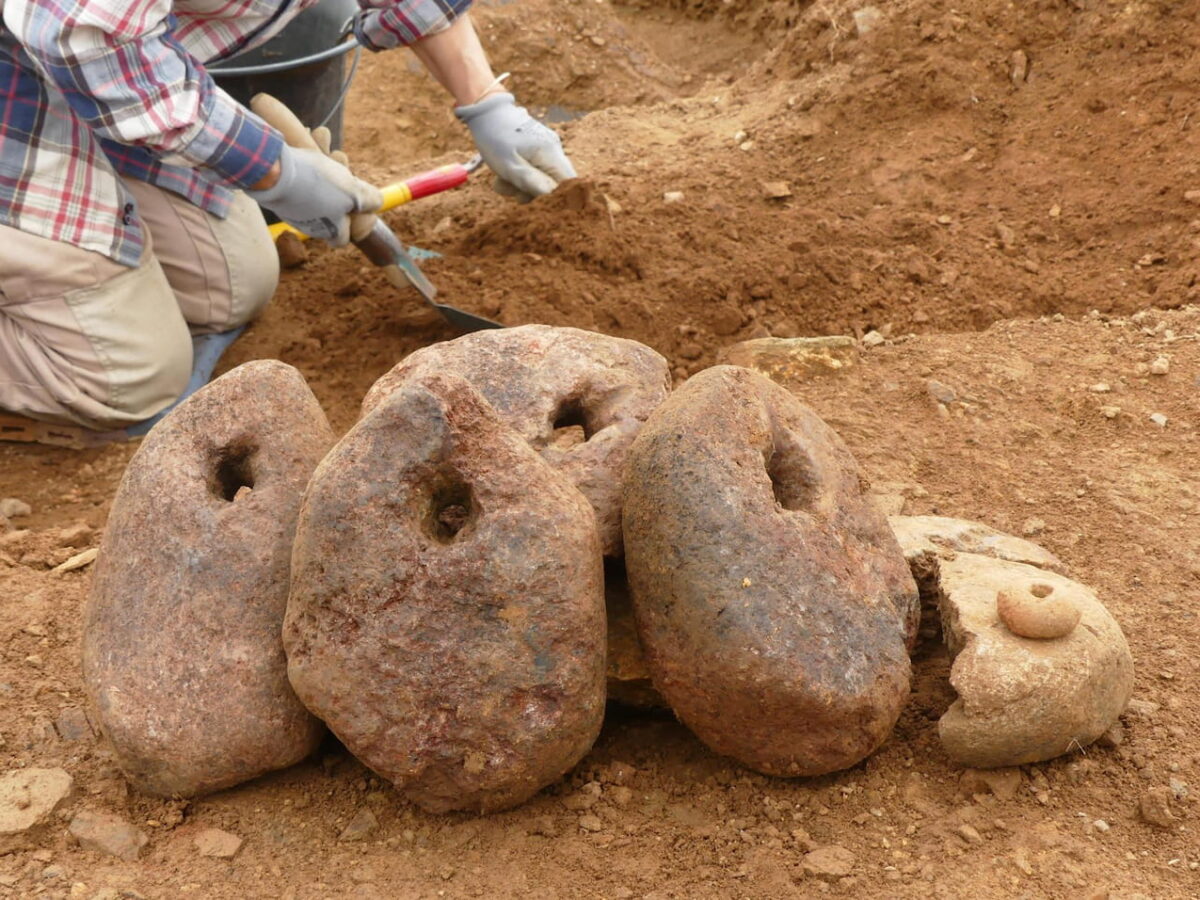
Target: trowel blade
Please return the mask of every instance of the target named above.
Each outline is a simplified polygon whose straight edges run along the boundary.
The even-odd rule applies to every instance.
[[[391,230],[381,220],[377,222],[369,238],[376,247],[384,251],[388,257],[387,264],[395,265],[405,277],[408,282],[431,304],[437,296],[437,288],[424,274],[415,260]],[[381,265],[383,260],[377,260],[373,252],[367,254]]]
[[[381,266],[389,279],[397,288],[403,287],[397,280],[402,280],[416,289],[430,305],[434,308],[452,325],[462,331],[469,332],[503,327],[501,324],[454,307],[436,302],[437,289],[423,273],[416,261],[391,230],[382,221],[377,221],[369,234],[356,244],[375,264]]]

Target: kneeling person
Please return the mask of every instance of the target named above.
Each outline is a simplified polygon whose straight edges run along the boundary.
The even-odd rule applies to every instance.
[[[0,0],[0,409],[47,421],[110,430],[145,420],[173,403],[187,386],[192,366],[191,335],[233,329],[258,315],[278,286],[278,260],[259,205],[313,236],[345,244],[350,213],[375,211],[382,202],[378,191],[320,153],[287,148],[280,134],[215,86],[202,62],[228,58],[266,41],[313,0],[238,0],[215,11],[202,0],[75,0]],[[361,0],[354,34],[372,50],[408,44],[457,102],[456,111],[496,175],[501,192],[526,197],[543,193],[574,172],[556,136],[518,107],[489,66],[466,11],[471,0]]]

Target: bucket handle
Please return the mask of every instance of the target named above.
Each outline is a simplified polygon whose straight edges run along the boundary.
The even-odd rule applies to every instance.
[[[238,77],[273,74],[329,60],[353,50],[362,51],[356,39],[345,40],[352,35],[348,32],[343,32],[341,40],[330,47],[304,57],[250,66],[227,66],[220,63],[207,67],[210,72],[221,76]]]
[[[356,46],[349,70],[337,97],[326,114],[319,123],[317,127],[325,127],[343,104],[353,83],[362,54],[362,46]]]

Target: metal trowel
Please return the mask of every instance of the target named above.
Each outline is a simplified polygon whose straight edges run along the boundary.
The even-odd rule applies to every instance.
[[[500,323],[436,301],[437,289],[422,271],[416,261],[386,224],[373,213],[352,215],[351,220],[351,240],[371,262],[382,269],[385,276],[397,289],[411,285],[449,323],[459,330],[467,332],[504,327]],[[282,134],[286,142],[292,147],[326,152],[312,134],[284,104],[270,95],[260,93],[251,99],[251,109]],[[471,166],[448,167],[384,189],[386,210],[417,196],[425,196],[461,183],[478,162]],[[429,188],[419,194],[420,186]]]

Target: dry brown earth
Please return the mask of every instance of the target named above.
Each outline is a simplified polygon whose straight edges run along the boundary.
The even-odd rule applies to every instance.
[[[892,338],[840,374],[805,382],[800,394],[842,435],[893,508],[978,519],[1043,543],[1099,594],[1125,629],[1138,670],[1121,742],[986,781],[952,767],[936,741],[936,720],[951,702],[945,654],[929,641],[917,649],[915,692],[892,738],[865,764],[835,776],[790,782],[754,775],[713,755],[670,718],[611,710],[599,743],[568,780],[514,811],[488,817],[423,815],[332,744],[313,762],[186,806],[133,795],[80,721],[79,620],[91,570],[54,575],[48,569],[95,542],[131,447],[78,452],[0,444],[0,493],[33,504],[29,536],[0,538],[0,752],[5,767],[65,767],[76,787],[31,847],[0,857],[0,895],[60,897],[590,897],[1194,897],[1200,894],[1194,803],[1200,748],[1195,707],[1200,477],[1196,471],[1200,314],[1195,308],[1200,241],[1194,102],[1200,82],[1200,2],[905,0],[882,3],[875,28],[857,35],[852,6],[839,0],[627,3],[521,0],[480,10],[486,42],[528,102],[590,112],[562,130],[589,188],[517,209],[477,185],[392,215],[400,233],[446,255],[428,269],[449,300],[513,323],[569,324],[644,341],[671,359],[677,380],[711,363],[721,347],[750,336],[882,332]],[[279,358],[303,370],[340,434],[351,424],[368,385],[411,350],[451,335],[410,296],[398,296],[350,250],[314,251],[305,268],[287,273],[277,301],[227,359]],[[471,150],[432,86],[398,53],[367,59],[351,101],[350,152],[381,182]],[[83,809],[121,814],[150,837],[138,863],[78,848],[66,826]],[[200,855],[194,838],[215,827],[244,839],[232,859]]]

